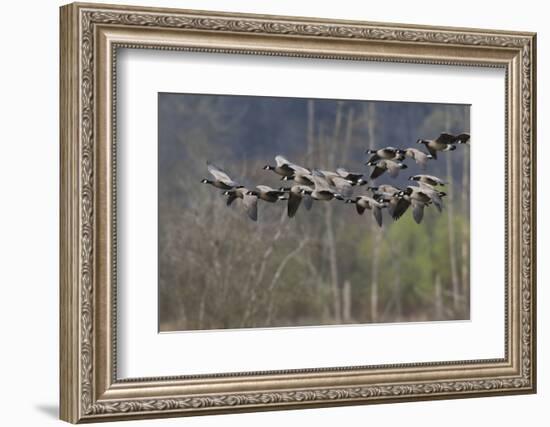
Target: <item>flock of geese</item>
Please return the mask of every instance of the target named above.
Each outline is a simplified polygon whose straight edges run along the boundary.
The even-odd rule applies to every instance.
[[[426,207],[434,205],[440,213],[443,207],[442,198],[447,194],[437,188],[447,184],[436,176],[421,174],[408,177],[417,184],[401,188],[388,184],[366,187],[365,195],[353,196],[354,187],[360,187],[369,183],[362,172],[350,172],[342,167],[333,171],[304,167],[291,162],[281,155],[276,155],[274,165],[267,165],[262,169],[271,171],[280,176],[282,181],[291,181],[291,185],[276,189],[266,185],[257,185],[254,189],[250,189],[233,180],[224,170],[207,161],[207,168],[213,179],[202,179],[202,183],[211,185],[216,188],[223,190],[223,195],[227,197],[226,203],[229,207],[235,200],[240,199],[250,219],[257,221],[258,215],[258,200],[271,203],[287,200],[287,212],[289,217],[294,217],[302,201],[306,209],[310,210],[314,201],[330,201],[336,199],[355,206],[358,214],[362,215],[365,210],[370,210],[378,225],[382,227],[382,209],[386,209],[394,220],[398,219],[411,207],[414,220],[420,224]],[[373,180],[387,172],[389,176],[396,178],[401,170],[407,168],[404,159],[412,159],[424,170],[429,161],[437,158],[437,153],[441,151],[452,151],[456,149],[457,144],[468,144],[471,136],[465,132],[457,135],[442,133],[434,140],[418,139],[416,144],[421,144],[426,148],[427,152],[414,148],[401,149],[389,147],[365,151],[371,156],[365,164],[372,167],[369,179]]]

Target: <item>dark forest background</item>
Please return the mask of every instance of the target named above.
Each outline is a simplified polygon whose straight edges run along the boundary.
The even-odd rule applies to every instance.
[[[338,202],[315,202],[311,212],[300,207],[295,219],[286,217],[286,202],[271,204],[259,202],[259,221],[249,221],[238,202],[228,208],[220,191],[199,181],[208,175],[205,161],[210,160],[227,171],[231,177],[247,186],[265,184],[277,188],[283,184],[274,172],[262,170],[264,164],[274,164],[274,157],[279,153],[301,166],[331,169],[341,166],[368,174],[371,168],[364,165],[366,149],[388,146],[421,148],[414,142],[419,138],[434,138],[442,132],[469,132],[469,106],[442,104],[204,95],[160,93],[159,98],[159,325],[161,331],[389,322],[469,319],[469,268],[470,222],[469,178],[470,146],[461,145],[453,152],[441,153],[438,159],[429,163],[427,172],[447,180],[445,206],[441,214],[433,207],[427,208],[421,225],[414,223],[410,211],[395,223],[384,211],[384,226],[379,228],[368,211],[362,216],[357,215],[354,206]],[[409,159],[397,180],[385,175],[368,185],[387,183],[399,186],[411,184],[406,178],[422,171]],[[356,195],[364,194],[366,190],[363,186],[355,191]]]

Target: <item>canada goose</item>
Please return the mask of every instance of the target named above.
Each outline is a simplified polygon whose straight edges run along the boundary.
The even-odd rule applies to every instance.
[[[255,196],[262,200],[267,202],[274,203],[282,198],[283,198],[283,192],[270,187],[265,185],[258,185],[256,187],[258,191],[254,190],[249,190],[245,195]]]
[[[323,170],[316,170],[320,172],[329,185],[335,188],[338,193],[346,197],[350,197],[353,192],[352,185],[351,181],[344,178],[339,174],[335,172]]]
[[[303,168],[290,162],[284,157],[280,155],[275,156],[276,166],[265,165],[263,169],[266,170],[271,170],[283,177],[290,177],[294,175],[297,169],[309,172],[306,168]]]
[[[456,149],[455,143],[458,141],[456,136],[446,133],[441,133],[437,138],[433,140],[419,139],[415,142],[419,144],[424,144],[426,148],[433,157],[435,159],[437,159],[437,151],[452,151]]]
[[[228,206],[232,204],[237,198],[242,199],[243,204],[250,219],[257,222],[257,202],[258,198],[256,195],[248,194],[252,191],[243,186],[241,186],[234,189],[225,191],[221,194],[228,196],[227,202],[226,202]]]
[[[387,189],[390,191],[384,191],[378,190],[373,192],[373,198],[380,203],[384,203],[388,210],[388,211],[392,217],[399,201],[398,195],[401,191],[401,190],[391,186],[380,186],[380,188],[385,187],[392,187],[392,189]]]
[[[229,177],[228,174],[218,167],[208,161],[206,162],[209,173],[214,177],[214,180],[202,179],[201,182],[205,184],[209,184],[217,188],[224,190],[229,190],[239,185]]]
[[[363,179],[363,174],[361,173],[352,173],[343,168],[337,168],[336,173],[349,182],[353,186],[361,186],[367,184],[367,180]]]
[[[419,186],[422,192],[428,196],[429,196],[431,200],[440,213],[443,207],[442,197],[446,196],[446,193],[435,189],[430,185],[422,182],[418,182]]]
[[[387,205],[385,203],[379,202],[370,197],[366,196],[358,196],[353,199],[347,199],[345,203],[351,203],[355,204],[358,214],[362,215],[366,209],[372,210],[373,215],[375,219],[379,226],[382,226],[382,214],[381,209]]]
[[[394,178],[397,177],[400,169],[405,169],[408,167],[405,164],[391,160],[380,160],[373,163],[369,162],[366,164],[376,166],[370,176],[370,179],[375,179],[383,174],[387,170],[390,176]]]
[[[418,174],[420,175],[416,175],[409,177],[409,180],[416,181],[420,183],[428,184],[429,185],[433,187],[439,185],[441,186],[446,185],[446,182],[435,176],[422,174]]]
[[[398,149],[394,147],[386,147],[380,149],[374,150],[370,149],[366,150],[366,154],[372,154],[367,163],[367,165],[371,164],[371,165],[380,160],[401,160],[401,156],[404,154],[403,150]]]
[[[407,209],[411,204],[413,208],[413,219],[419,224],[423,220],[424,208],[432,202],[431,197],[423,191],[422,187],[415,187],[410,186],[396,195],[400,199],[394,212],[394,218],[399,218]]]
[[[433,159],[433,156],[431,154],[427,154],[420,150],[413,148],[408,148],[404,150],[405,152],[405,156],[411,158],[423,169],[425,169],[427,164],[428,159]]]
[[[310,210],[312,206],[312,201],[311,194],[313,190],[307,186],[301,185],[294,185],[288,188],[281,187],[279,191],[287,192],[289,195],[288,199],[287,208],[288,217],[292,218],[296,213],[303,199],[304,205],[307,210]]]
[[[284,181],[288,181],[293,180],[296,184],[312,186],[314,185],[311,175],[311,171],[307,169],[300,166],[294,165],[295,167],[293,175],[283,177],[280,179]]]
[[[339,200],[344,200],[344,197],[333,189],[326,178],[323,173],[315,169],[312,176],[315,186],[311,193],[311,197],[316,200],[323,201],[329,201],[335,198]],[[308,191],[302,190],[302,194],[307,194]]]

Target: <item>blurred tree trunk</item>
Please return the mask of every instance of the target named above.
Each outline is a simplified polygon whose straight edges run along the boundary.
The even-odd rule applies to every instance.
[[[447,205],[448,223],[449,255],[451,271],[451,287],[453,307],[455,314],[459,312],[460,296],[459,281],[457,267],[457,257],[454,214],[455,193],[453,185],[453,164],[451,158],[453,153],[449,152],[446,152],[447,179],[448,187],[448,198]],[[451,118],[449,113],[447,111],[446,118],[446,129],[449,130],[451,126]]]
[[[402,291],[401,272],[401,259],[396,252],[394,255],[396,261],[395,266],[396,266],[395,273],[394,292],[396,304],[396,312],[395,321],[403,321]]]
[[[307,163],[314,164],[313,159],[315,140],[314,129],[315,131],[315,107],[314,100],[308,100],[307,107],[307,115],[308,119],[307,124],[307,132],[306,139],[307,143],[306,158]]]
[[[343,317],[344,323],[348,323],[352,322],[351,310],[352,302],[351,304],[352,299],[351,290],[351,283],[349,280],[345,280],[343,285],[342,292]]]
[[[341,292],[339,282],[339,278],[336,242],[335,238],[333,213],[334,203],[327,203],[325,207],[325,221],[327,236],[327,242],[329,257],[331,283],[331,287],[333,302],[334,320],[338,323],[342,323],[342,311]],[[334,168],[335,156],[338,146],[338,137],[340,132],[342,112],[342,103],[338,101],[336,112],[332,138],[326,138],[327,166],[329,170]]]
[[[379,305],[378,296],[378,282],[380,258],[380,248],[382,241],[382,230],[371,220],[370,227],[371,235],[374,235],[374,242],[372,246],[373,255],[372,256],[371,281],[370,298],[370,318],[372,322],[377,322],[379,317],[378,312]],[[373,149],[376,147],[375,138],[376,129],[375,128],[375,117],[376,113],[375,108],[375,103],[369,103],[366,113],[367,115],[367,124],[369,145],[368,149]]]
[[[434,303],[435,319],[438,320],[444,320],[443,313],[443,302],[441,282],[441,277],[439,273],[436,273],[435,280],[435,295],[434,299],[435,305]]]
[[[469,189],[470,183],[469,177],[470,171],[470,148],[468,145],[464,145],[463,150],[463,160],[462,191],[462,212],[463,220],[462,225],[461,248],[461,293],[465,302],[465,310],[469,307],[470,302],[469,281],[470,245],[470,205],[469,201],[470,187]],[[465,113],[465,124],[468,118],[466,110]]]

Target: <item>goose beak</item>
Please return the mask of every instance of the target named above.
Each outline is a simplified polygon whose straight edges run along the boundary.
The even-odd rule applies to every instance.
[[[419,139],[415,142],[418,144],[422,143],[422,139]]]
[[[345,200],[343,196],[339,194],[335,194],[334,197],[339,200]]]
[[[207,182],[208,184],[208,180],[206,179],[202,179],[201,182],[202,183],[206,184]]]
[[[349,204],[353,203],[355,202],[351,199],[348,199],[344,201],[346,202],[344,203]]]
[[[272,168],[268,165],[266,165],[262,168],[265,170],[269,170]]]
[[[358,185],[363,186],[361,185],[365,185],[367,184],[367,180],[365,180],[361,178],[359,178],[357,182]]]

